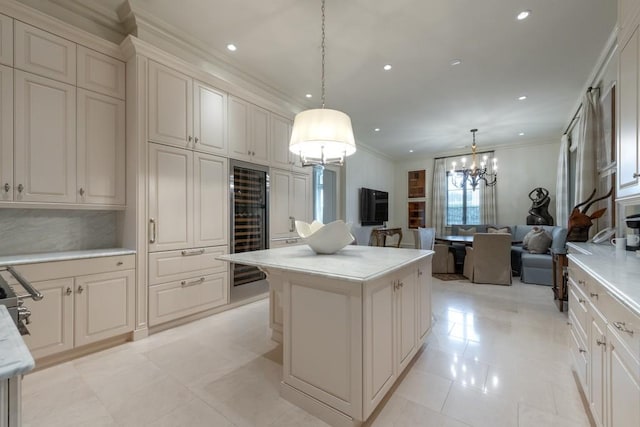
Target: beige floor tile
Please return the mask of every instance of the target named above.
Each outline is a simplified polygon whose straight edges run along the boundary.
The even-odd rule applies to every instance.
[[[175,427],[179,426],[198,427],[235,427],[232,423],[221,414],[198,398],[194,399],[176,409],[162,417],[152,422],[148,423],[149,426],[158,427]]]
[[[444,352],[436,348],[427,347],[413,364],[412,371],[417,371],[429,373],[454,381],[461,383],[461,385],[468,385],[483,389],[489,366],[476,360],[470,359]]]
[[[451,387],[452,381],[436,375],[411,369],[396,389],[395,394],[408,400],[412,401],[437,412],[441,411],[442,407]]]
[[[514,370],[490,366],[484,388],[487,394],[508,398],[551,413],[555,413],[556,409],[553,393],[552,383],[540,378],[536,370]]]
[[[474,388],[468,387],[463,387],[454,383],[451,389],[445,403],[442,413],[446,415],[460,420],[476,427],[512,427],[517,425],[517,402],[508,398],[501,397],[486,394]]]
[[[590,427],[590,423],[586,421],[580,422],[565,418],[551,412],[546,411],[521,403],[519,404],[518,427]]]
[[[437,412],[416,403],[394,394],[386,403],[383,409],[377,417],[371,421],[370,427],[469,427],[469,425],[460,421]]]

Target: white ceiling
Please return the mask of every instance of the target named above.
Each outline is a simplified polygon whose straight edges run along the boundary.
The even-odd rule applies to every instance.
[[[342,110],[351,116],[357,140],[396,158],[407,156],[411,148],[417,153],[445,152],[471,145],[470,128],[478,128],[477,140],[480,148],[529,141],[558,140],[605,45],[616,24],[616,0],[326,0],[327,85],[326,92],[327,107]],[[307,107],[318,107],[320,102],[320,0],[130,0],[135,6],[208,45],[212,53],[223,57],[235,66]],[[100,5],[114,10],[123,0],[99,0]],[[533,10],[529,19],[520,22],[514,18],[523,9]],[[232,54],[224,47],[229,43],[237,44],[238,50]],[[451,59],[462,59],[462,65],[450,66]],[[386,73],[381,67],[391,63],[394,68]],[[522,94],[529,96],[524,102],[516,100]],[[306,93],[313,93],[311,101],[305,98]]]

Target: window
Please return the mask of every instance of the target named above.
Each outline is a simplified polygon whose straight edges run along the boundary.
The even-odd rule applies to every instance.
[[[456,224],[480,224],[480,199],[479,195],[480,191],[473,191],[469,181],[463,188],[459,188],[454,185],[454,173],[455,175],[455,182],[459,184],[462,182],[462,174],[458,172],[453,173],[450,171],[447,172],[447,188],[446,221],[447,225]]]
[[[321,166],[314,166],[313,171],[313,219],[326,224],[336,220],[337,218],[337,176],[336,172]]]

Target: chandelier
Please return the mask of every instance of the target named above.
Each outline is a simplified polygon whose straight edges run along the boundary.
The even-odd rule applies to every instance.
[[[466,158],[461,158],[462,169],[456,169],[456,161],[452,162],[451,174],[453,185],[459,188],[464,188],[468,183],[472,186],[472,191],[475,191],[480,182],[483,181],[485,185],[490,187],[495,185],[497,181],[497,160],[494,156],[492,160],[492,173],[487,172],[487,164],[488,156],[484,155],[479,168],[476,159],[477,151],[477,147],[475,139],[475,135],[478,129],[471,129],[473,136],[473,143],[471,147],[472,151],[472,160],[470,168],[466,168]],[[460,180],[457,178],[461,175],[462,176]]]
[[[318,109],[310,109],[299,113],[295,116],[289,148],[292,153],[299,155],[303,166],[335,164],[336,165],[343,165],[345,157],[355,153],[356,149],[355,140],[350,119],[348,115],[340,111],[325,108],[325,55],[326,51],[325,44],[325,0],[321,0],[322,27],[321,48],[321,95],[322,107]]]

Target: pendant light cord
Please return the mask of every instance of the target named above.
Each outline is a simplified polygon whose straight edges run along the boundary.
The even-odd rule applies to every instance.
[[[321,97],[322,107],[324,110],[325,104],[325,0],[321,0],[321,11],[322,19],[321,30],[322,34],[321,39]]]

